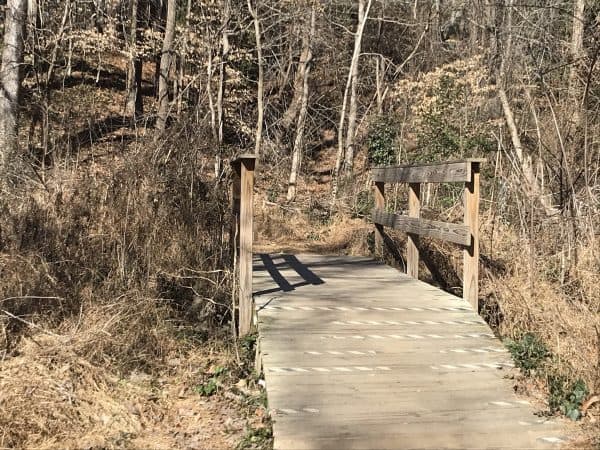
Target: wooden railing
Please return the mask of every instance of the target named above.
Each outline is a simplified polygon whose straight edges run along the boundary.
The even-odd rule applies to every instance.
[[[464,249],[463,286],[463,298],[470,302],[476,311],[478,307],[478,278],[479,244],[478,222],[479,208],[479,188],[480,166],[485,160],[475,158],[442,163],[372,168],[372,176],[375,186],[375,206],[372,217],[376,227],[376,252],[383,254],[384,230],[385,226],[407,232],[406,260],[407,274],[414,278],[418,278],[419,259],[418,236],[441,239],[461,245]],[[421,201],[420,201],[421,183],[441,183],[444,182],[464,182],[464,225],[430,220],[420,218]],[[385,211],[385,183],[407,183],[409,188],[408,197],[408,216]]]
[[[244,154],[231,161],[233,172],[232,195],[232,203],[233,221],[230,234],[230,246],[234,254],[235,272],[239,281],[238,308],[238,335],[243,336],[250,333],[253,313],[252,282],[252,258],[253,236],[253,198],[254,174],[256,159],[256,154]]]

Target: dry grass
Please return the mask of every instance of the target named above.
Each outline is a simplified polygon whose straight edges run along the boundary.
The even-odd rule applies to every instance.
[[[243,399],[238,393],[227,399],[219,395],[204,400],[194,390],[216,365],[229,368],[224,385],[232,385],[249,373],[235,351],[229,328],[231,291],[226,231],[229,221],[225,190],[202,180],[202,150],[182,125],[158,148],[146,141],[130,144],[123,155],[96,157],[72,169],[62,164],[46,171],[46,183],[28,181],[12,198],[4,199],[0,241],[0,359],[0,447],[41,448],[233,448],[243,438],[249,413]],[[264,413],[251,420],[261,425]],[[259,395],[254,387],[250,395]]]
[[[134,371],[126,375],[115,371],[107,364],[94,364],[82,349],[87,341],[102,344],[102,338],[90,334],[86,325],[80,325],[78,331],[62,335],[51,335],[41,332],[24,339],[19,346],[19,355],[4,360],[0,380],[0,404],[4,413],[0,416],[0,447],[41,448],[232,448],[242,439],[247,421],[242,407],[238,402],[219,396],[203,399],[193,390],[212,365],[235,366],[233,355],[221,344],[209,344],[193,347],[171,338],[169,342],[173,347],[159,373],[152,374],[141,371]],[[90,319],[101,319],[90,310]]]

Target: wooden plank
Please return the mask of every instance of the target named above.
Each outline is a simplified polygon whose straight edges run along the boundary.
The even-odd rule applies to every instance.
[[[468,227],[470,238],[467,246],[463,251],[464,256],[463,273],[463,298],[469,302],[473,307],[475,311],[478,311],[478,279],[479,257],[479,226],[478,222],[479,210],[479,163],[473,163],[471,181],[465,184],[464,192],[465,212],[464,218],[465,226]]]
[[[409,232],[407,238],[407,248],[406,252],[407,256],[407,274],[413,278],[418,279],[419,258],[418,239],[418,235]],[[408,212],[409,217],[418,219],[420,216],[420,183],[409,183]]]
[[[385,206],[385,184],[382,182],[375,182],[374,185],[374,198],[375,208],[382,210],[384,210]],[[379,224],[375,224],[375,251],[377,256],[383,257],[383,243],[384,239],[383,234],[383,226]]]
[[[377,167],[372,169],[372,177],[375,182],[396,183],[429,183],[452,182],[467,182],[471,180],[471,161],[458,161],[456,162],[418,165],[402,166]]]
[[[467,225],[463,225],[425,219],[409,217],[404,215],[389,213],[382,210],[374,209],[372,215],[372,219],[375,223],[417,235],[444,240],[458,244],[468,246],[472,243],[471,228]]]
[[[239,266],[239,278],[240,282],[239,291],[239,336],[247,335],[251,329],[253,308],[252,287],[252,258],[253,236],[253,192],[254,178],[255,158],[246,158],[241,160],[240,219],[240,230],[239,235],[240,243]]]

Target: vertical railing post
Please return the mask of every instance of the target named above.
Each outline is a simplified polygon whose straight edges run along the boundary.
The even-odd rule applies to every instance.
[[[385,186],[384,182],[374,182],[374,198],[375,208],[383,210],[385,209]],[[378,257],[383,257],[383,225],[375,224],[375,252]]]
[[[470,181],[465,183],[464,194],[465,209],[464,216],[464,223],[469,227],[471,234],[471,242],[469,246],[466,246],[463,252],[464,256],[463,289],[463,298],[469,302],[477,313],[478,309],[478,282],[479,260],[479,228],[478,224],[479,208],[479,188],[480,166],[480,162],[471,162],[470,176]]]
[[[230,225],[229,243],[230,259],[232,265],[236,263],[237,256],[239,255],[239,231],[241,184],[241,163],[238,159],[231,162],[232,170],[232,186],[231,195],[232,221]],[[237,270],[236,265],[232,269]]]
[[[416,234],[407,233],[407,274],[413,278],[418,279],[419,260],[418,237]],[[408,216],[414,218],[419,218],[420,216],[421,203],[420,198],[420,183],[409,183],[408,206]]]
[[[252,285],[253,231],[253,197],[254,175],[256,155],[242,155],[232,162],[235,177],[239,174],[239,217],[238,224],[239,248],[237,269],[239,277],[239,297],[238,334],[242,337],[251,331],[253,311]],[[234,198],[234,214],[236,201],[236,180],[234,180],[233,194]]]

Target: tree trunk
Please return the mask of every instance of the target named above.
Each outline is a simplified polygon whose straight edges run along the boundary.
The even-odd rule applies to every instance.
[[[0,89],[0,183],[7,185],[11,177],[11,168],[18,170],[17,156],[18,146],[18,121],[20,86],[20,68],[23,61],[23,38],[25,22],[27,15],[27,0],[8,0],[6,7],[5,14],[4,43],[0,71],[0,81],[2,89]]]
[[[353,82],[356,82],[358,73],[358,65],[361,49],[362,38],[372,0],[369,0],[365,8],[365,0],[359,0],[359,18],[355,35],[354,49],[343,99],[338,130],[338,151],[333,176],[333,197],[337,197],[338,179],[342,165],[342,161],[346,160],[346,167],[348,167],[349,158],[347,154],[348,143],[352,146],[351,151],[353,152],[354,135],[355,131],[354,129],[356,118],[356,90],[355,86],[353,92],[354,106],[354,111],[351,109],[349,116],[355,116],[349,118],[348,130],[347,134],[346,143],[344,143],[344,130],[346,111],[348,100],[348,94],[353,88]],[[353,153],[350,158],[353,160]],[[350,171],[352,165],[350,163]]]
[[[104,33],[105,23],[105,19],[106,9],[105,0],[94,0],[95,15],[94,20],[95,18],[95,25],[98,33]]]
[[[302,67],[303,81],[301,104],[298,115],[292,160],[292,164],[288,186],[287,200],[291,201],[295,198],[297,190],[297,179],[301,164],[303,149],[303,141],[305,124],[308,106],[309,90],[309,82],[310,66],[312,58],[312,43],[314,39],[316,24],[316,14],[314,4],[311,9],[310,30],[306,39],[303,39],[303,46],[302,55],[304,59],[300,61]]]
[[[226,77],[226,70],[230,51],[229,34],[229,25],[231,14],[231,7],[230,0],[222,0],[222,25],[221,48],[221,55],[219,67],[219,77],[217,95],[217,141],[218,145],[215,166],[215,171],[218,175],[221,171],[222,159],[222,151],[224,124],[224,101]]]
[[[260,23],[258,15],[258,0],[255,9],[252,8],[251,0],[247,1],[249,11],[253,19],[257,53],[258,74],[257,87],[257,105],[258,113],[256,129],[255,154],[260,154],[262,140],[262,136],[264,116],[264,74],[262,50],[261,36]]]
[[[141,86],[143,63],[137,49],[139,37],[138,26],[139,25],[140,11],[138,3],[139,0],[131,0],[131,21],[129,41],[129,63],[127,77],[127,92],[126,115],[136,121],[138,117],[143,114],[143,101],[141,91]]]
[[[183,97],[184,90],[183,86],[185,74],[186,62],[187,55],[188,51],[188,37],[191,30],[190,25],[192,0],[187,0],[186,15],[185,23],[186,27],[185,29],[182,47],[182,51],[179,60],[179,65],[177,87],[178,87],[177,106],[177,114],[180,114],[182,109]]]
[[[539,184],[533,170],[531,155],[525,155],[514,117],[506,93],[501,87],[498,91],[502,106],[505,118],[510,134],[517,161],[525,182],[526,190],[530,195],[538,198],[545,211],[546,215],[550,216],[555,214],[559,211],[552,205],[550,196],[545,194]]]
[[[297,70],[294,77],[293,92],[293,97],[288,107],[284,113],[281,120],[281,128],[285,130],[291,127],[295,119],[298,115],[298,111],[301,106],[303,98],[304,73],[306,69],[306,63],[308,60],[308,52],[310,51],[309,38],[308,34],[302,34],[302,49]]]
[[[572,23],[571,54],[571,65],[569,74],[568,89],[568,99],[573,108],[572,123],[578,126],[581,120],[581,101],[580,94],[578,87],[578,74],[579,70],[582,65],[582,59],[584,55],[583,45],[584,23],[585,0],[575,0]]]
[[[517,126],[508,98],[505,87],[511,85],[512,71],[511,59],[513,56],[513,39],[512,32],[513,24],[514,0],[508,0],[504,28],[505,39],[503,47],[503,51],[497,75],[498,89],[498,94],[515,153],[517,163],[521,172],[526,192],[533,197],[538,198],[548,216],[555,214],[557,211],[551,203],[551,197],[544,193],[534,173],[531,155],[525,153]],[[498,39],[499,33],[495,33],[494,38]],[[496,48],[502,47],[495,43]]]
[[[165,132],[170,105],[169,98],[169,75],[173,59],[173,48],[175,33],[176,11],[177,4],[176,0],[168,0],[167,9],[167,20],[161,56],[159,90],[159,107],[156,127],[159,132]]]
[[[353,64],[351,64],[351,75],[350,106],[348,118],[348,125],[346,139],[346,147],[345,164],[344,164],[346,175],[350,175],[353,171],[354,153],[354,147],[356,131],[357,112],[358,108],[357,101],[358,74],[359,68],[359,61],[362,44],[362,37],[371,5],[371,0],[365,5],[364,0],[359,0],[359,29],[357,33],[355,45],[355,52],[353,56]]]

